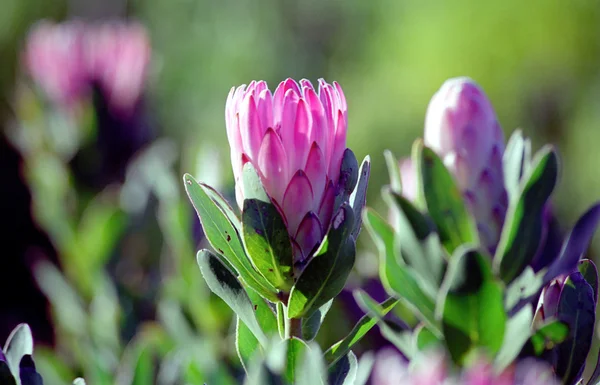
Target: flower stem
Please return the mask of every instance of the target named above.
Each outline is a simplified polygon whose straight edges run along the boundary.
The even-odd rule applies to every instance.
[[[302,339],[302,319],[300,318],[288,318],[286,324],[286,338],[297,337],[295,338]]]

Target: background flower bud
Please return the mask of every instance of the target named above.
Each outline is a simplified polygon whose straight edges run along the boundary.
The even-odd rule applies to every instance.
[[[346,147],[347,109],[346,100],[341,88],[337,83],[329,84],[320,79],[317,91],[308,80],[303,79],[298,83],[290,78],[280,83],[272,94],[265,81],[255,81],[231,90],[227,101],[225,113],[228,137],[231,149],[231,159],[236,185],[236,197],[239,207],[243,207],[243,190],[242,167],[247,162],[251,162],[260,175],[264,188],[275,205],[279,207],[297,252],[297,258],[305,258],[322,239],[329,228],[334,207],[334,199],[338,182],[342,157]]]

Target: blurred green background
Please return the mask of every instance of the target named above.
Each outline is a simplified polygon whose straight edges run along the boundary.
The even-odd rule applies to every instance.
[[[600,153],[596,149],[600,136],[600,2],[588,0],[554,1],[549,0],[488,2],[469,0],[436,1],[398,0],[234,0],[178,0],[94,1],[0,0],[0,123],[5,129],[13,118],[15,88],[19,72],[19,56],[30,25],[38,19],[66,19],[131,18],[141,21],[150,34],[153,54],[147,91],[152,114],[161,136],[175,140],[178,174],[197,171],[196,153],[203,148],[220,148],[210,158],[225,174],[220,182],[225,186],[232,185],[224,120],[224,104],[230,87],[264,78],[272,89],[284,78],[338,81],[344,89],[349,105],[348,145],[361,160],[368,153],[373,160],[368,204],[383,212],[378,190],[388,179],[382,151],[390,149],[399,157],[408,156],[413,140],[422,134],[425,113],[429,100],[446,79],[457,76],[470,76],[484,88],[494,106],[507,138],[516,127],[532,138],[536,148],[547,142],[555,143],[562,157],[561,181],[552,202],[564,230],[600,195]],[[359,263],[363,270],[374,272],[375,258]],[[159,230],[151,224],[138,231],[150,234]],[[600,252],[600,237],[596,237],[592,254]],[[360,238],[365,249],[371,247],[365,235]],[[198,170],[205,178],[221,178]]]

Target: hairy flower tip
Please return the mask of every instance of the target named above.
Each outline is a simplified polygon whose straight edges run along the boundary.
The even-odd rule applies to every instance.
[[[303,259],[322,240],[331,223],[342,158],[346,149],[347,105],[343,91],[338,83],[329,84],[320,78],[317,89],[307,80],[296,81],[289,79],[281,82],[272,93],[265,81],[257,81],[231,89],[226,104],[225,113],[228,138],[231,150],[231,159],[236,185],[236,198],[241,209],[244,201],[242,172],[243,164],[250,161],[258,172],[266,192],[280,210],[287,225],[288,232],[300,250],[296,258]]]
[[[504,150],[504,137],[491,103],[481,88],[471,79],[462,77],[447,80],[431,100],[428,108],[425,122],[424,143],[437,153],[454,176],[460,189],[464,193],[470,210],[476,219],[482,244],[493,250],[499,239],[508,203],[503,177],[502,157]]]

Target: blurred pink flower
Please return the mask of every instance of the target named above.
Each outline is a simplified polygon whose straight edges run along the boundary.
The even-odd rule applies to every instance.
[[[114,112],[125,113],[133,110],[143,90],[151,53],[148,37],[143,27],[138,23],[108,22],[96,24],[71,21],[60,24],[43,21],[34,26],[30,32],[26,44],[24,55],[24,64],[31,77],[54,103],[68,108],[82,100],[90,97],[94,86],[98,86]]]
[[[243,207],[242,167],[247,162],[251,162],[259,173],[266,191],[283,216],[296,249],[296,260],[302,260],[320,242],[328,230],[333,212],[335,191],[340,175],[341,160],[346,147],[347,111],[346,99],[339,84],[330,85],[320,78],[317,92],[308,80],[303,79],[298,83],[291,78],[281,82],[272,95],[265,81],[254,82],[231,90],[225,107],[227,132],[231,150],[231,160],[236,183],[236,196],[239,207]]]
[[[416,358],[411,362],[407,362],[398,352],[392,349],[384,349],[377,354],[371,377],[371,385],[560,385],[550,368],[544,362],[529,358],[513,364],[498,374],[493,367],[487,360],[481,359],[458,372],[448,369],[448,361],[443,353],[434,350],[424,353]]]

